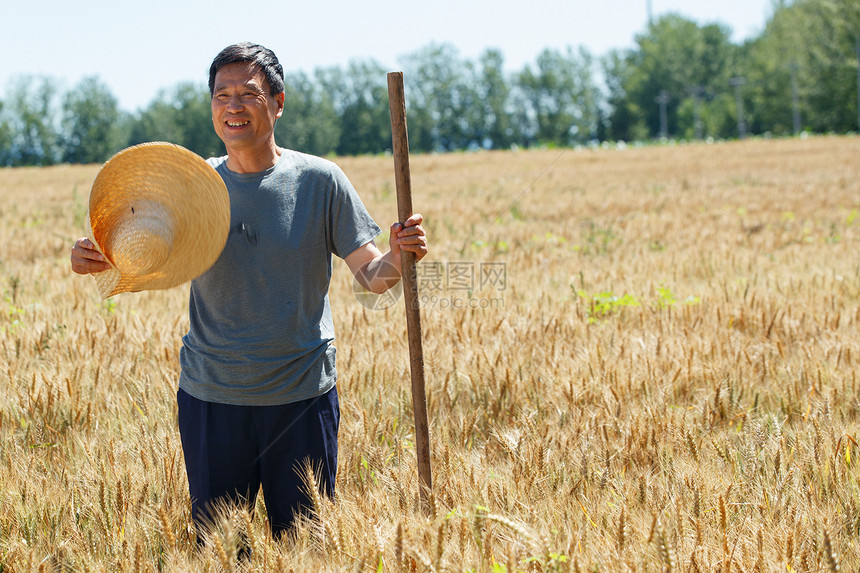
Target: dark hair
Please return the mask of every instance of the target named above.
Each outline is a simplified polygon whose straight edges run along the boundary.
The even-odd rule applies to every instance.
[[[284,73],[282,67],[273,51],[258,44],[244,42],[231,45],[223,49],[215,58],[210,66],[209,77],[209,84],[210,96],[214,95],[214,89],[215,77],[219,69],[228,64],[243,62],[249,62],[255,64],[263,71],[272,97],[284,91]]]

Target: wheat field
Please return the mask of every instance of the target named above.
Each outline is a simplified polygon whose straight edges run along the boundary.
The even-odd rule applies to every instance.
[[[99,300],[92,278],[72,275],[68,260],[71,245],[85,231],[86,202],[98,165],[0,170],[0,306],[0,571],[22,571],[834,571],[860,570],[860,391],[855,377],[860,366],[860,138],[813,137],[804,139],[576,150],[545,150],[414,156],[412,166],[414,208],[424,214],[432,252],[419,268],[434,487],[429,514],[420,509],[403,303],[371,310],[357,301],[346,265],[337,261],[331,291],[337,334],[341,426],[337,500],[316,499],[314,518],[300,523],[290,538],[276,542],[268,535],[262,499],[253,513],[228,507],[202,548],[196,548],[174,406],[181,339],[187,328],[188,286]],[[383,229],[396,217],[392,160],[386,156],[338,159]],[[236,559],[242,543],[250,547],[250,557]]]

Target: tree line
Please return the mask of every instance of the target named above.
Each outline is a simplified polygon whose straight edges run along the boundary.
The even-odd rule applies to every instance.
[[[765,134],[788,135],[802,131],[843,133],[857,131],[860,120],[860,3],[855,0],[780,0],[761,34],[738,45],[731,41],[731,29],[719,23],[701,24],[672,13],[651,22],[635,39],[633,47],[597,57],[585,49],[545,49],[519,71],[506,71],[502,51],[488,48],[475,60],[463,58],[451,44],[431,44],[402,58],[407,97],[410,149],[419,152],[542,146],[570,146],[605,141],[641,141],[659,138],[731,138]],[[161,91],[147,107],[133,114],[122,110],[107,85],[99,77],[87,77],[62,94],[51,78],[30,76],[11,82],[0,100],[0,166],[101,163],[123,147],[147,141],[172,141],[207,157],[225,153],[211,126],[210,97],[205,83],[184,82]],[[385,67],[372,59],[346,65],[286,74],[285,113],[275,128],[278,144],[318,155],[377,154],[391,147]]]

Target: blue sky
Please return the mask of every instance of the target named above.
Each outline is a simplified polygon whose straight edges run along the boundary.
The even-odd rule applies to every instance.
[[[159,90],[187,80],[204,82],[212,58],[227,44],[248,40],[273,48],[287,71],[311,71],[318,67],[348,64],[349,60],[373,58],[390,70],[398,69],[399,57],[436,41],[454,45],[463,57],[474,59],[486,48],[500,48],[511,71],[533,62],[542,48],[584,47],[599,57],[614,48],[632,47],[635,35],[646,30],[648,0],[531,0],[523,3],[500,0],[435,0],[420,2],[381,0],[320,0],[257,2],[209,0],[201,5],[180,0],[151,0],[131,3],[125,0],[44,0],[40,2],[3,0],[4,31],[0,38],[4,57],[0,66],[0,96],[5,93],[10,79],[24,74],[46,75],[59,80],[61,89],[69,89],[84,76],[98,75],[119,99],[121,107],[131,112],[149,103]],[[772,0],[649,0],[654,17],[673,11],[703,24],[717,22],[727,25],[738,42],[760,33],[772,12]]]

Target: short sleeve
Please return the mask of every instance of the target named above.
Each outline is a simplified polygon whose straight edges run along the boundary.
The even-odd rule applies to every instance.
[[[371,241],[382,231],[372,218],[360,198],[357,192],[340,167],[332,164],[331,183],[326,230],[326,238],[329,251],[339,257],[344,258],[357,249]]]

